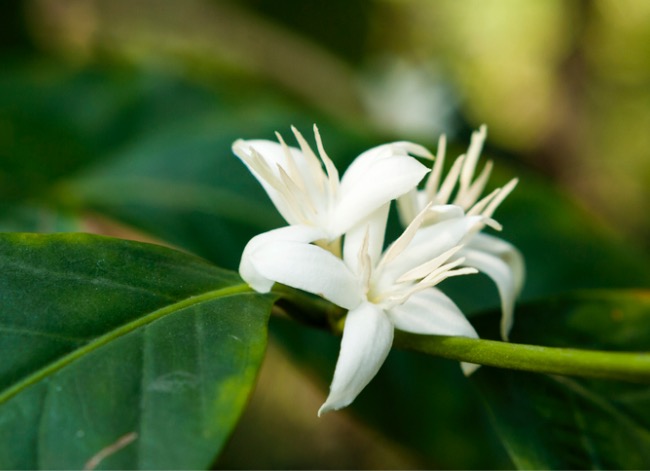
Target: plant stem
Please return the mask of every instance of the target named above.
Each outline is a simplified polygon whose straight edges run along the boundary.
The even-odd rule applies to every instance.
[[[490,366],[542,373],[619,380],[642,383],[650,383],[650,353],[620,352],[613,352],[560,348],[548,347],[460,337],[418,335],[395,331],[395,346],[445,358]]]
[[[276,283],[273,288],[272,292],[280,297],[278,304],[282,307],[287,307],[287,314],[297,320],[307,325],[318,328],[329,330],[340,335],[342,332],[342,325],[338,325],[345,314],[345,310],[321,298],[301,292],[292,288]],[[282,301],[286,302],[287,306],[282,306]]]

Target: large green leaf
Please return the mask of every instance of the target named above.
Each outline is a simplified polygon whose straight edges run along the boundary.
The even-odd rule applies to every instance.
[[[0,236],[0,350],[4,355],[0,367],[0,468],[79,468],[96,465],[103,468],[203,468],[209,466],[237,421],[252,386],[265,349],[267,320],[273,298],[252,293],[236,274],[215,267],[199,259],[162,247],[95,236],[74,234],[60,235],[9,234]]]
[[[576,379],[526,373],[483,367],[473,376],[486,401],[499,433],[513,461],[521,469],[646,469],[650,464],[650,386],[625,383]],[[650,298],[647,292],[594,292],[569,296],[526,306],[519,310],[512,336],[513,341],[562,347],[616,350],[647,351],[650,344]],[[495,324],[495,314],[491,322],[487,319],[478,323]]]

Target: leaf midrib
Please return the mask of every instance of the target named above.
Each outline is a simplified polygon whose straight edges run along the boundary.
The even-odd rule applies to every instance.
[[[116,328],[96,338],[85,345],[42,367],[0,393],[0,404],[4,403],[22,391],[89,353],[137,329],[165,316],[194,305],[211,300],[253,291],[246,283],[236,285],[211,291],[190,297],[156,310],[131,321]]]

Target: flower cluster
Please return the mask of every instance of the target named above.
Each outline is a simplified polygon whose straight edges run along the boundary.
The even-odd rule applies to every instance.
[[[278,143],[264,140],[237,140],[232,149],[262,185],[288,225],[256,236],[247,245],[241,258],[240,275],[257,291],[268,292],[276,282],[318,295],[347,310],[340,352],[328,398],[318,414],[348,406],[379,370],[391,347],[395,328],[412,333],[477,337],[477,333],[456,305],[435,286],[446,278],[481,271],[493,279],[501,296],[502,312],[501,332],[505,340],[512,323],[514,302],[523,284],[524,266],[520,253],[508,242],[480,232],[486,225],[500,231],[500,226],[492,217],[495,210],[517,183],[516,179],[480,199],[492,168],[489,161],[476,179],[474,174],[486,134],[485,126],[474,134],[467,154],[459,156],[443,180],[442,176],[445,148],[444,135],[440,140],[436,157],[425,148],[410,142],[396,142],[375,147],[359,155],[341,178],[334,164],[325,151],[318,130],[314,125],[318,157],[297,129],[292,129],[300,148],[289,147],[278,133]],[[384,250],[384,239],[390,205],[396,199],[400,218],[405,227],[404,233]],[[415,158],[434,160],[432,171]],[[463,365],[467,374],[475,365]],[[422,190],[417,186],[427,176]]]

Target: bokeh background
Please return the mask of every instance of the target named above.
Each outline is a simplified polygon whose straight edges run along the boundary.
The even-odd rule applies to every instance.
[[[439,134],[446,133],[456,144],[453,156],[463,151],[471,131],[484,122],[489,126],[487,152],[502,166],[493,184],[502,184],[515,174],[523,178],[512,203],[503,204],[504,237],[522,247],[531,273],[523,299],[533,299],[575,288],[647,286],[650,236],[650,2],[643,0],[356,0],[323,2],[294,0],[27,0],[7,2],[0,9],[0,224],[4,230],[83,230],[168,243],[197,253],[226,267],[235,268],[246,237],[281,223],[277,216],[249,202],[266,198],[229,152],[230,143],[237,137],[272,138],[273,129],[288,134],[288,125],[297,124],[307,135],[312,122],[318,122],[329,153],[344,164],[366,147],[394,139],[418,141],[434,149]],[[229,468],[317,468],[512,467],[478,399],[453,366],[396,352],[363,405],[316,421],[315,412],[323,398],[336,356],[337,340],[317,332],[307,342],[281,319],[273,328],[274,338],[254,397],[226,452],[214,466]],[[482,283],[473,299],[458,302],[469,311],[494,307],[498,302],[488,282]],[[408,398],[441,404],[426,413],[403,403]],[[407,375],[416,361],[418,375],[433,375],[422,388],[422,377]],[[244,192],[251,198],[233,202],[232,195]],[[176,187],[160,182],[173,177]],[[229,208],[213,209],[225,200]]]

